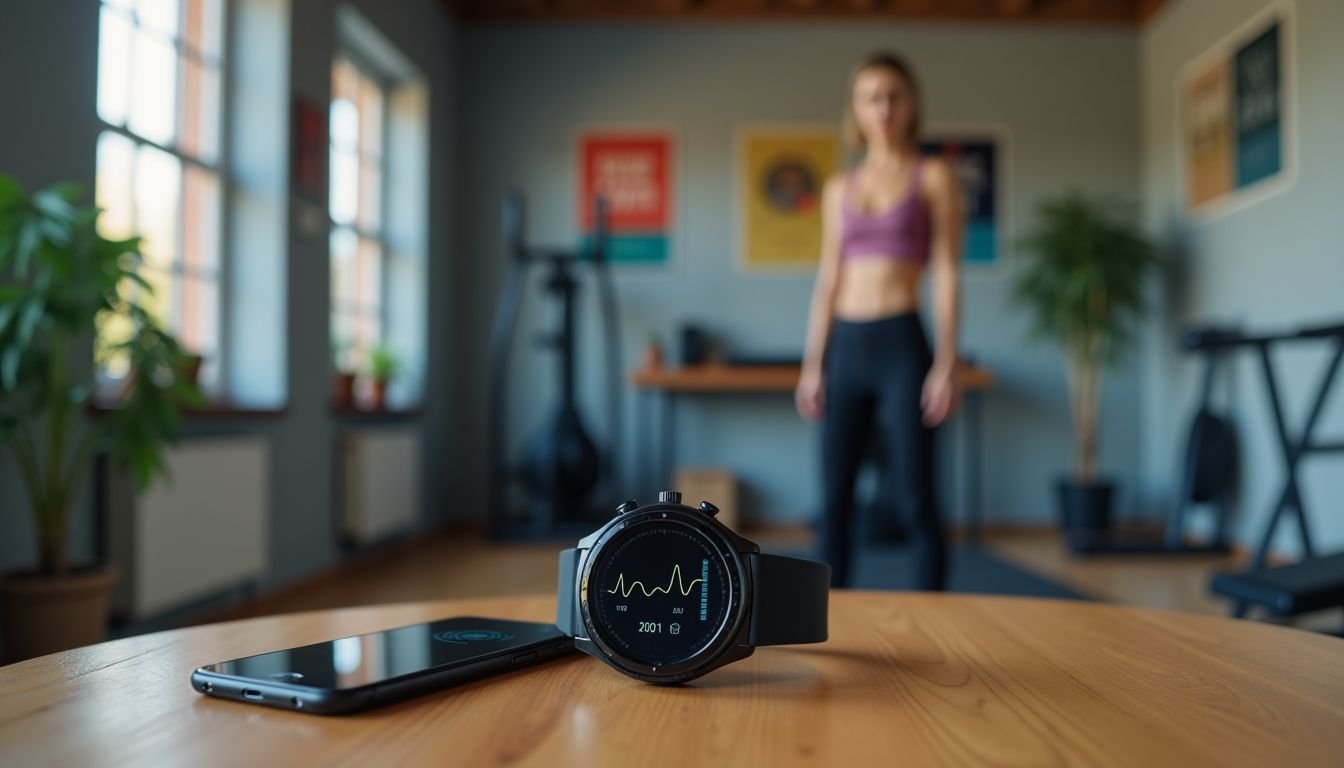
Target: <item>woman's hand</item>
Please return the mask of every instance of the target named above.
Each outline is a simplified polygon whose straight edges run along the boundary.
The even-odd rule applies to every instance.
[[[935,365],[929,372],[925,380],[921,396],[921,403],[924,423],[929,426],[936,426],[952,415],[958,405],[959,393],[955,376],[955,365]]]
[[[806,420],[815,421],[820,419],[824,409],[824,383],[821,368],[810,366],[804,366],[795,393],[795,401],[799,412]]]

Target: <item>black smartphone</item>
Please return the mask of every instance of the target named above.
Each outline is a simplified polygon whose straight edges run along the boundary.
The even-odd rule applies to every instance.
[[[192,688],[205,695],[318,714],[340,714],[356,712],[501,672],[554,659],[574,650],[572,639],[559,631],[555,625],[478,617],[455,617],[247,657],[199,667],[191,674]]]

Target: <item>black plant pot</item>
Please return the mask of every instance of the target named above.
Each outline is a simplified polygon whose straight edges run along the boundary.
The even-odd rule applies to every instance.
[[[1070,549],[1076,553],[1086,553],[1094,550],[1107,537],[1111,524],[1112,502],[1114,494],[1114,484],[1106,480],[1089,483],[1080,483],[1072,479],[1062,479],[1057,482],[1056,488],[1060,513],[1061,526]]]

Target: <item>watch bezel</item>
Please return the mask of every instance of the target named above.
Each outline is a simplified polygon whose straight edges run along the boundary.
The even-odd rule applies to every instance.
[[[624,673],[649,682],[669,683],[690,680],[715,668],[715,662],[729,649],[737,644],[749,614],[749,571],[733,540],[702,512],[669,503],[654,503],[622,515],[603,528],[589,550],[578,575],[579,598],[581,618],[588,637],[600,652],[603,660]],[[683,661],[665,665],[649,665],[626,656],[609,642],[604,628],[600,628],[594,618],[589,599],[590,577],[595,564],[601,560],[603,549],[615,539],[642,526],[652,524],[684,525],[701,535],[721,559],[729,581],[729,602],[723,622],[710,640]]]

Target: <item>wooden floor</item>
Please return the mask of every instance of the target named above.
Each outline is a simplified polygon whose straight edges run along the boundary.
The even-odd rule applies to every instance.
[[[244,605],[204,618],[213,621],[348,606],[439,599],[549,593],[555,589],[557,543],[489,543],[479,530],[464,529],[426,537],[363,556],[331,572],[256,599]],[[1213,571],[1238,566],[1234,556],[1106,556],[1081,559],[1070,556],[1057,533],[1046,530],[989,533],[985,547],[1016,565],[1098,599],[1161,609],[1210,614],[1226,614],[1227,604],[1207,593],[1208,578]],[[748,531],[746,535],[767,548],[804,548],[810,544],[810,534],[798,528]],[[1293,622],[1313,629],[1339,627],[1338,611]]]

